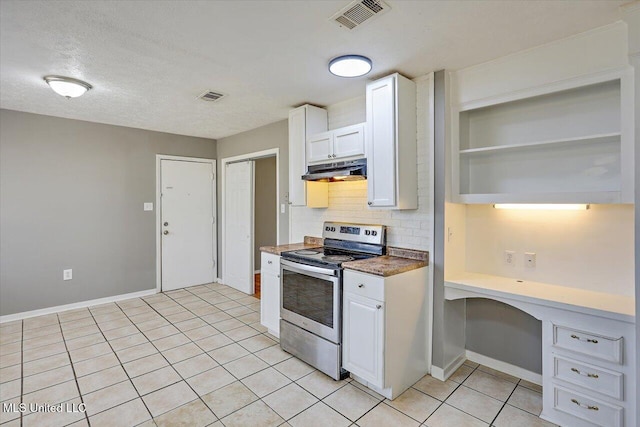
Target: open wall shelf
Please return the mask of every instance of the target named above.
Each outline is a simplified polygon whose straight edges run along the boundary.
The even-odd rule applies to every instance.
[[[624,203],[633,190],[633,164],[627,156],[633,157],[633,144],[623,122],[623,109],[632,108],[624,94],[629,73],[621,71],[614,75],[603,76],[602,80],[595,82],[591,79],[587,82],[577,79],[566,90],[550,93],[544,93],[506,102],[487,102],[477,108],[453,108],[452,181],[455,201],[466,203],[525,202],[536,203]]]

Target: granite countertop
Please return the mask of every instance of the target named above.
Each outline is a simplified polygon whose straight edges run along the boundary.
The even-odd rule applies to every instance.
[[[289,244],[274,246],[266,246],[260,247],[260,251],[269,253],[277,255],[281,255],[282,252],[290,251],[313,248],[321,247],[323,244],[323,239],[308,236],[304,236],[304,243]]]
[[[420,268],[425,267],[429,265],[429,253],[424,251],[391,247],[387,247],[387,255],[361,260],[346,262],[342,264],[344,268],[385,277],[394,275]],[[303,243],[289,244],[274,246],[264,246],[260,248],[261,251],[277,255],[281,255],[282,252],[313,248],[321,247],[323,244],[323,239],[309,236],[305,236]]]
[[[406,249],[391,247],[387,247],[387,255],[361,260],[345,262],[341,265],[346,269],[358,271],[385,277],[394,275],[420,268],[425,267],[429,265],[429,253],[425,251]]]

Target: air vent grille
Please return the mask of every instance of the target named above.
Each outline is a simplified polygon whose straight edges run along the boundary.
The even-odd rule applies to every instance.
[[[330,18],[333,21],[342,27],[351,30],[370,20],[387,12],[390,8],[386,3],[381,0],[356,0],[348,5]]]
[[[217,92],[213,91],[205,91],[205,92],[201,94],[198,98],[202,99],[202,100],[211,102],[214,101],[218,101],[227,95]]]

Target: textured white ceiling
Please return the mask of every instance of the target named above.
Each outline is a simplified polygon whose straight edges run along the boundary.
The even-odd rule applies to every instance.
[[[442,68],[459,69],[619,20],[618,1],[418,1],[386,0],[392,11],[349,33],[327,19],[350,1],[28,1],[0,0],[0,108],[211,138],[220,138],[286,118],[289,108],[307,102],[325,106],[363,94],[367,80],[396,70],[412,78]],[[344,80],[327,73],[327,63],[332,57],[349,52],[369,56],[375,64],[370,76]],[[53,93],[41,78],[48,74],[66,75],[90,82],[95,88],[79,99],[67,100]],[[229,95],[218,103],[203,102],[195,98],[209,88]]]

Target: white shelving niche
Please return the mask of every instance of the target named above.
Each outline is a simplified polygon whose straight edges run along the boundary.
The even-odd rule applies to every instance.
[[[633,127],[628,118],[633,116],[631,95],[632,89],[631,70],[626,68],[594,76],[577,78],[516,93],[467,103],[453,108],[452,127],[452,180],[454,201],[461,203],[633,203]]]

